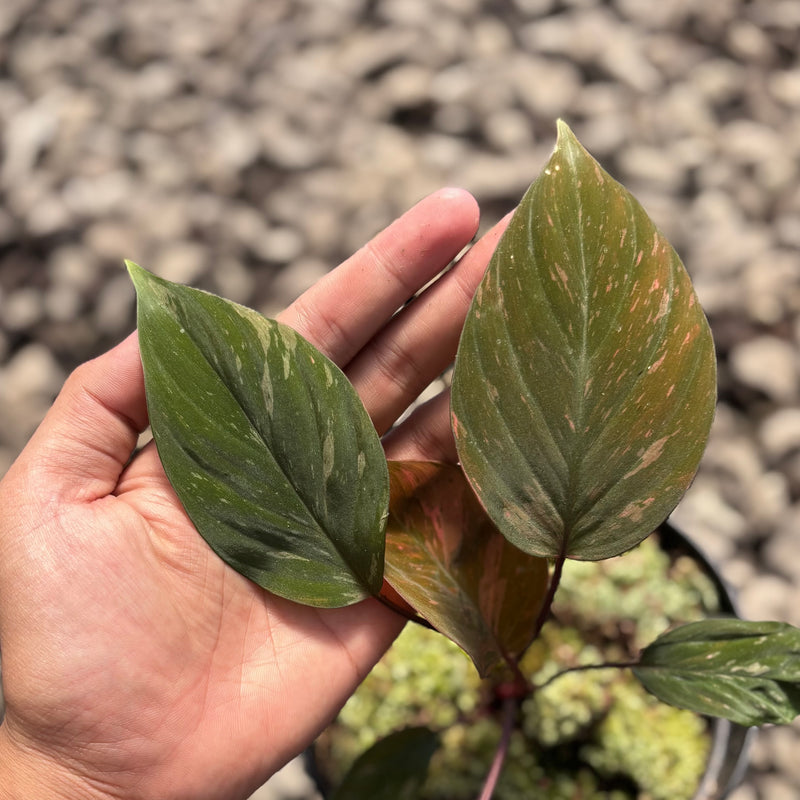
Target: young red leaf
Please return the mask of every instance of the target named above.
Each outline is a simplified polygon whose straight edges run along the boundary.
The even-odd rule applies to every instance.
[[[523,553],[502,537],[483,510],[458,467],[433,462],[390,462],[390,510],[387,529],[385,577],[395,590],[438,630],[458,644],[470,655],[482,676],[507,659],[517,659],[529,645],[548,585],[547,561]]]

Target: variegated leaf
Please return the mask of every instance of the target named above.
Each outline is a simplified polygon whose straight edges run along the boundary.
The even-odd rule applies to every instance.
[[[664,634],[644,650],[634,673],[645,687],[664,702],[700,713],[728,719],[741,725],[788,724],[800,714],[800,630],[786,623],[745,621],[737,619],[710,619],[681,626]]]
[[[472,304],[458,350],[452,389],[453,428],[463,469],[492,519],[511,542],[533,555],[596,560],[617,555],[641,541],[669,514],[691,482],[705,445],[715,406],[715,360],[710,330],[679,257],[636,200],[587,153],[564,123],[560,123],[557,147],[548,164],[523,198],[498,246]]]
[[[437,629],[462,647],[472,658],[479,672],[484,675],[503,663],[505,658],[517,659],[529,645],[548,585],[547,561],[524,554],[501,536],[476,499],[459,468],[451,465],[429,462],[390,462],[391,495],[386,548],[386,579],[402,598]]]
[[[291,329],[246,308],[213,295],[162,280],[133,264],[127,265],[137,291],[139,336],[151,427],[167,476],[200,534],[230,566],[273,593],[306,604],[327,607],[347,605],[379,592],[382,581],[385,518],[388,505],[388,471],[379,438],[351,383],[333,363]]]

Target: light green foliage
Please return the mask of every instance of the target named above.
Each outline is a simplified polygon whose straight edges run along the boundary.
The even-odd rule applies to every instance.
[[[392,731],[410,724],[421,724],[444,730],[455,724],[459,717],[474,712],[480,701],[479,692],[480,680],[470,660],[461,649],[443,636],[410,624],[398,638],[387,655],[374,668],[360,689],[350,698],[339,716],[335,736],[326,736],[317,748],[318,756],[330,766],[335,778],[341,777],[357,755],[373,745],[378,739]]]
[[[520,725],[512,736],[510,752],[494,796],[495,800],[575,800],[688,800],[702,775],[709,743],[704,721],[695,715],[664,706],[644,690],[628,671],[606,669],[567,674],[557,679],[523,702]],[[488,687],[481,684],[467,657],[443,636],[410,624],[343,710],[336,724],[324,735],[317,748],[325,767],[335,763],[332,778],[338,779],[357,755],[379,738],[406,725],[427,724],[442,730],[442,748],[436,753],[420,800],[473,800],[478,795],[500,737],[500,724],[487,706]],[[548,623],[521,663],[524,672],[539,684],[566,667],[598,663],[627,656],[630,645],[641,637],[629,622],[640,618],[646,628],[695,618],[714,608],[713,588],[694,563],[680,558],[673,562],[650,539],[633,552],[605,562],[571,563],[558,613],[564,624]],[[645,588],[639,592],[634,577],[638,574]]]
[[[633,655],[650,643],[674,621],[689,622],[719,610],[716,591],[713,583],[691,558],[682,555],[673,561],[659,546],[654,536],[620,558],[611,559],[597,566],[585,562],[567,561],[554,606],[554,613],[563,620],[576,613],[583,621],[583,626],[594,628],[599,635],[617,637],[621,625],[624,633],[636,632],[630,643]]]
[[[547,747],[552,747],[577,738],[586,733],[608,713],[611,696],[610,689],[614,682],[627,680],[618,670],[612,669],[595,672],[589,676],[582,672],[566,674],[556,682],[537,692],[523,703],[523,728],[527,736]]]
[[[691,796],[697,785],[697,777],[704,769],[708,753],[708,746],[689,748],[684,745],[685,741],[704,741],[705,722],[702,718],[656,701],[652,696],[617,685],[611,689],[611,706],[598,731],[599,744],[586,747],[582,752],[583,758],[599,772],[605,774],[625,773],[631,775],[643,789],[639,800],[670,800]],[[659,775],[658,781],[653,781],[653,775]]]

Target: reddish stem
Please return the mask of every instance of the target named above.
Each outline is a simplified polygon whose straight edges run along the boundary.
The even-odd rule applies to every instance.
[[[491,766],[480,795],[479,800],[491,800],[508,753],[510,742],[516,719],[519,702],[519,698],[509,697],[503,701],[503,718],[502,735]]]

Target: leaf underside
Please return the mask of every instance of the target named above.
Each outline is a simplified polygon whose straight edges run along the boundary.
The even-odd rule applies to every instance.
[[[561,122],[557,147],[546,168],[528,190],[500,242],[472,304],[458,350],[452,388],[452,420],[459,456],[470,483],[504,536],[524,551],[541,556],[596,560],[620,554],[641,541],[665,519],[689,485],[702,455],[716,404],[715,360],[710,330],[679,257],[630,193],[604,171]]]
[[[664,702],[700,713],[725,718],[742,725],[787,724],[800,714],[800,630],[784,623],[710,619],[682,626],[661,636],[643,651],[640,663],[633,671],[646,688]]]
[[[348,605],[378,592],[382,581],[385,517],[388,505],[388,471],[379,439],[354,389],[340,370],[294,331],[251,310],[208,293],[164,281],[129,262],[128,267],[137,291],[139,336],[150,421],[158,451],[168,477],[198,532],[231,567],[275,594],[305,604],[327,607]]]
[[[502,537],[483,510],[458,467],[434,462],[390,462],[391,494],[386,546],[386,578],[390,585],[424,618],[468,653],[483,677],[504,663],[504,655],[516,660],[529,645],[548,585],[547,561],[521,552]]]

